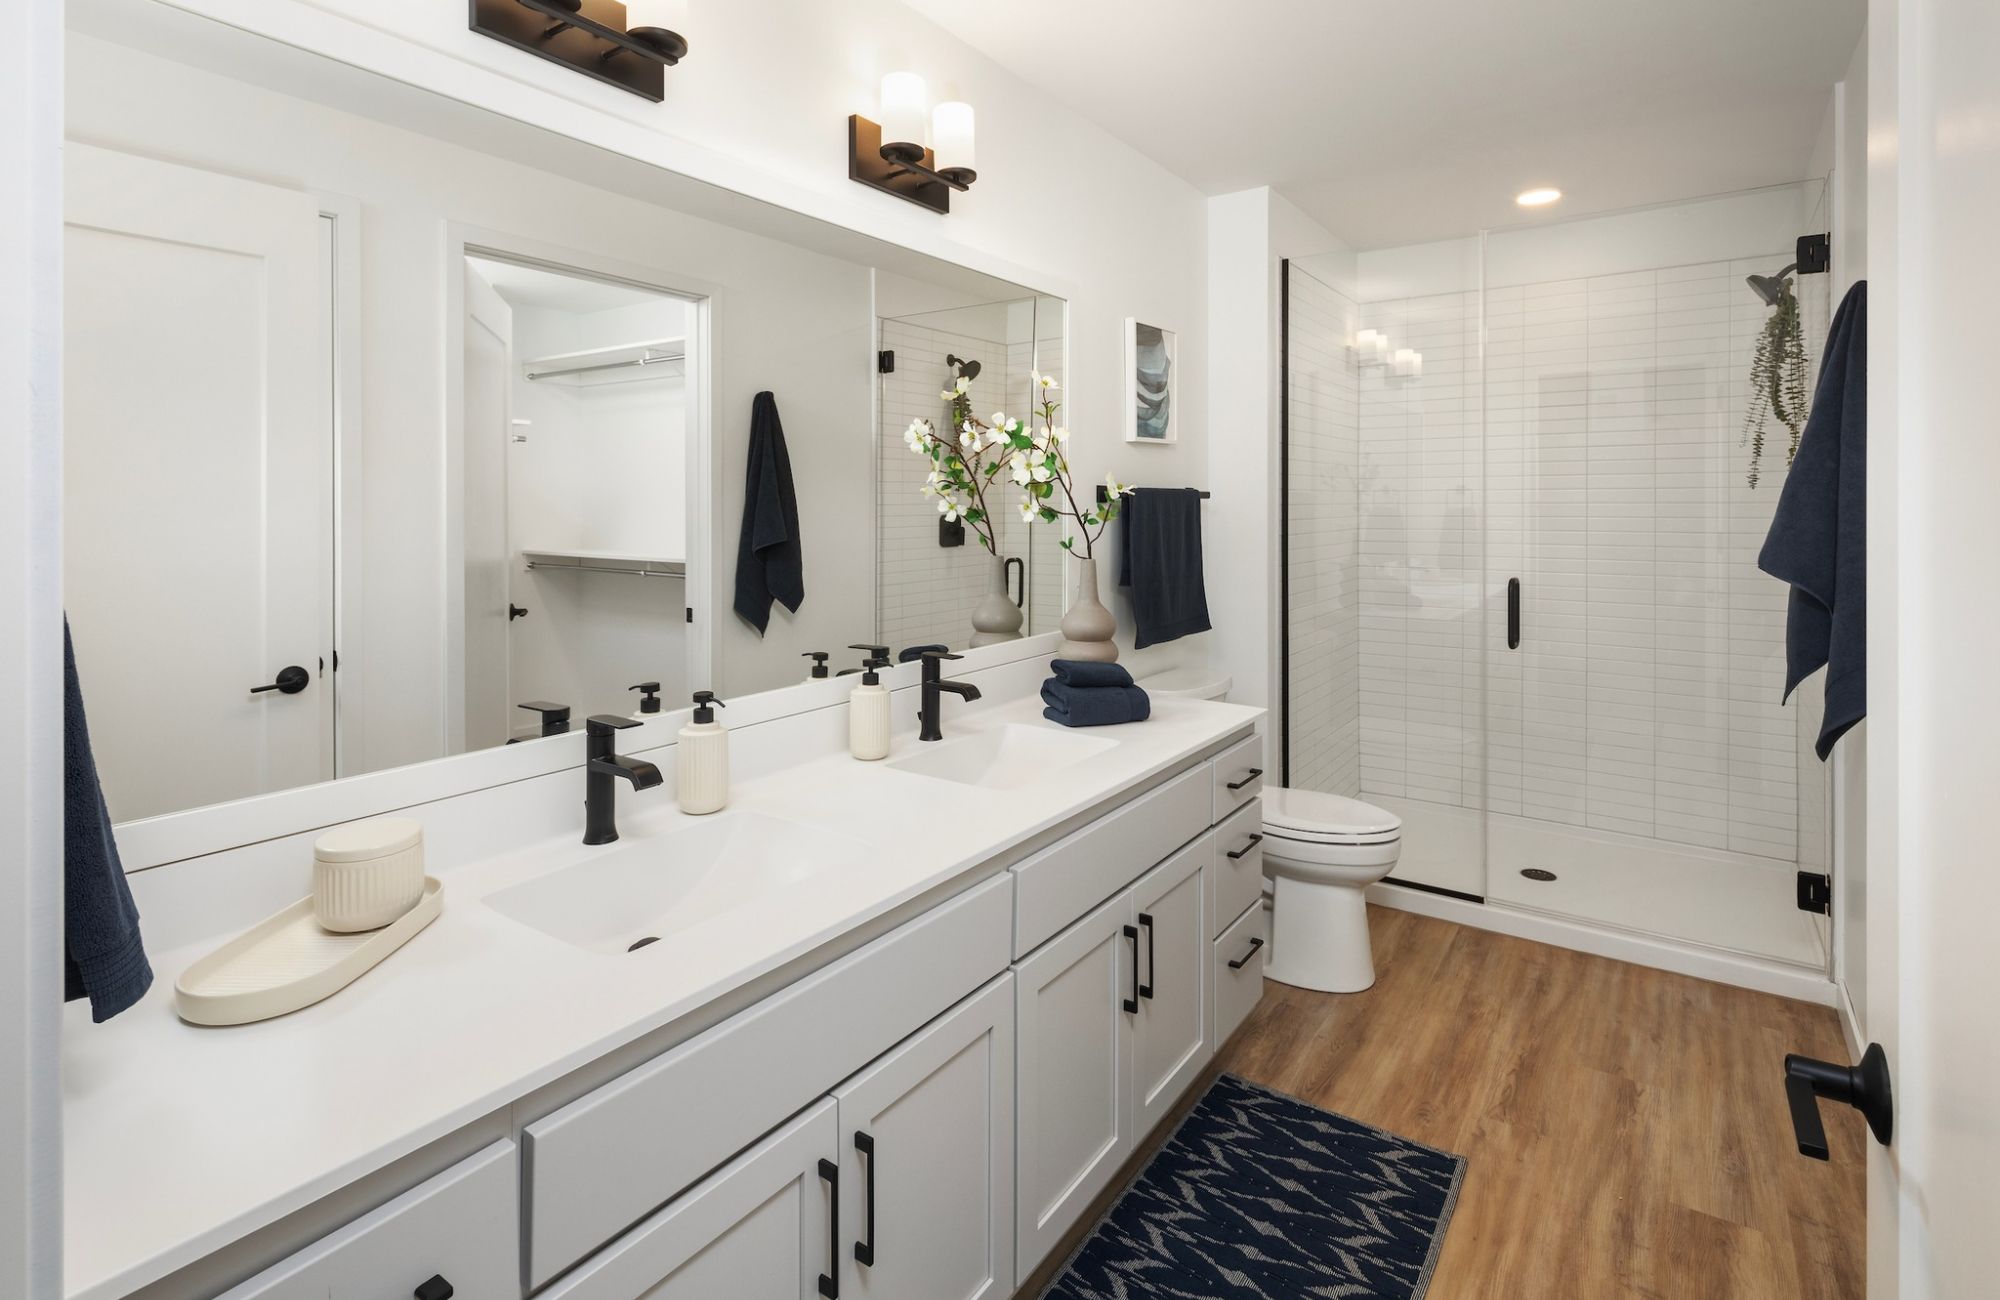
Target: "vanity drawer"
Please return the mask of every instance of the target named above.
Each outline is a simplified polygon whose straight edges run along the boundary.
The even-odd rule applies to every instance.
[[[520,1295],[515,1143],[503,1139],[226,1293],[221,1300],[376,1300],[413,1295],[432,1278],[442,1278],[456,1295],[471,1299]]]
[[[971,890],[524,1129],[530,1282],[534,1290],[601,1244],[631,1226],[1002,970],[1009,964],[1011,879],[1002,875]]]
[[[1195,837],[1210,826],[1209,769],[1204,763],[1104,816],[1012,868],[1017,880],[1013,956],[1026,955]]]
[[[1210,873],[1209,919],[1216,935],[1252,904],[1260,900],[1264,885],[1261,810],[1261,800],[1253,800],[1232,814],[1217,828],[1213,869]]]
[[[1217,755],[1210,765],[1213,775],[1213,797],[1212,820],[1218,823],[1259,795],[1263,787],[1264,739],[1261,735],[1253,735]]]
[[[1248,908],[1213,944],[1213,1005],[1216,1046],[1219,1050],[1248,1017],[1263,995],[1267,948],[1264,911],[1260,900]],[[1241,962],[1233,968],[1231,962]]]

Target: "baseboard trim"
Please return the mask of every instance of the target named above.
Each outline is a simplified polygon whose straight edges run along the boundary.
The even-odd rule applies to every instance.
[[[1377,905],[1614,959],[1830,1007],[1838,1007],[1837,987],[1820,971],[1676,941],[1596,926],[1491,901],[1474,903],[1440,893],[1370,885],[1367,900]]]

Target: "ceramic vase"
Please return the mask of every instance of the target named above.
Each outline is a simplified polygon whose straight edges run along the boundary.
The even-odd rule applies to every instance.
[[[974,631],[969,643],[973,648],[1021,638],[1024,612],[1007,593],[1007,558],[995,555],[991,557],[990,579],[987,593],[972,613],[971,619]]]
[[[1116,627],[1115,617],[1098,597],[1098,573],[1095,558],[1081,558],[1076,596],[1059,624],[1063,637],[1056,657],[1072,660],[1110,662],[1117,660],[1118,651],[1113,639]]]

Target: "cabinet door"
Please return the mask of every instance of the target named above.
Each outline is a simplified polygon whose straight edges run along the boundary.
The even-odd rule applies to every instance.
[[[831,1221],[838,1128],[835,1102],[826,1098],[593,1256],[544,1294],[547,1300],[809,1300],[832,1293],[838,1246]]]
[[[1203,978],[1209,955],[1209,938],[1204,921],[1206,877],[1216,838],[1211,834],[1191,844],[1140,879],[1132,889],[1132,919],[1139,933],[1139,1009],[1133,1028],[1131,1095],[1135,1137],[1149,1133],[1205,1068],[1213,1049],[1203,993]]]
[[[836,1089],[840,1135],[841,1300],[1006,1300],[1013,1292],[1014,1036],[1012,975],[1004,974]]]
[[[1130,922],[1130,891],[1119,894],[1015,965],[1018,1038],[1017,1276],[1027,1278],[1109,1182],[1129,1153],[1135,1130],[1130,1120],[1129,1059],[1137,1003],[1135,953],[1137,930]]]

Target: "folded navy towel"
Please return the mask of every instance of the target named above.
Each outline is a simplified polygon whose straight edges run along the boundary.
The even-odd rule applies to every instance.
[[[1075,687],[1052,678],[1043,684],[1040,693],[1045,705],[1044,717],[1065,726],[1074,727],[1112,725],[1144,721],[1150,714],[1150,698],[1144,690],[1135,686]]]
[[[1078,661],[1057,658],[1050,663],[1055,680],[1067,686],[1084,688],[1101,687],[1132,687],[1135,683],[1129,671],[1115,662]]]
[[[142,945],[138,913],[125,878],[91,748],[68,624],[64,625],[64,865],[65,1001],[89,997],[93,1022],[103,1022],[138,1002],[152,984],[153,974]]]
[[[949,646],[941,644],[935,644],[913,645],[902,650],[898,656],[898,662],[903,663],[911,662],[919,659],[927,652],[949,652]]]
[[[1826,666],[1825,707],[1815,752],[1825,762],[1838,738],[1866,715],[1866,282],[1855,283],[1833,319],[1811,412],[1757,563],[1763,571],[1791,585],[1787,622],[1786,698],[1812,673]]]
[[[1121,510],[1122,533],[1120,585],[1130,588],[1135,624],[1135,647],[1140,648],[1212,629],[1205,594],[1200,492],[1194,488],[1166,489],[1145,488],[1134,491]]]
[[[796,495],[785,437],[772,393],[765,391],[755,394],[746,468],[744,506],[739,542],[733,603],[734,611],[762,635],[767,629],[773,600],[796,614],[804,599],[802,551]]]

